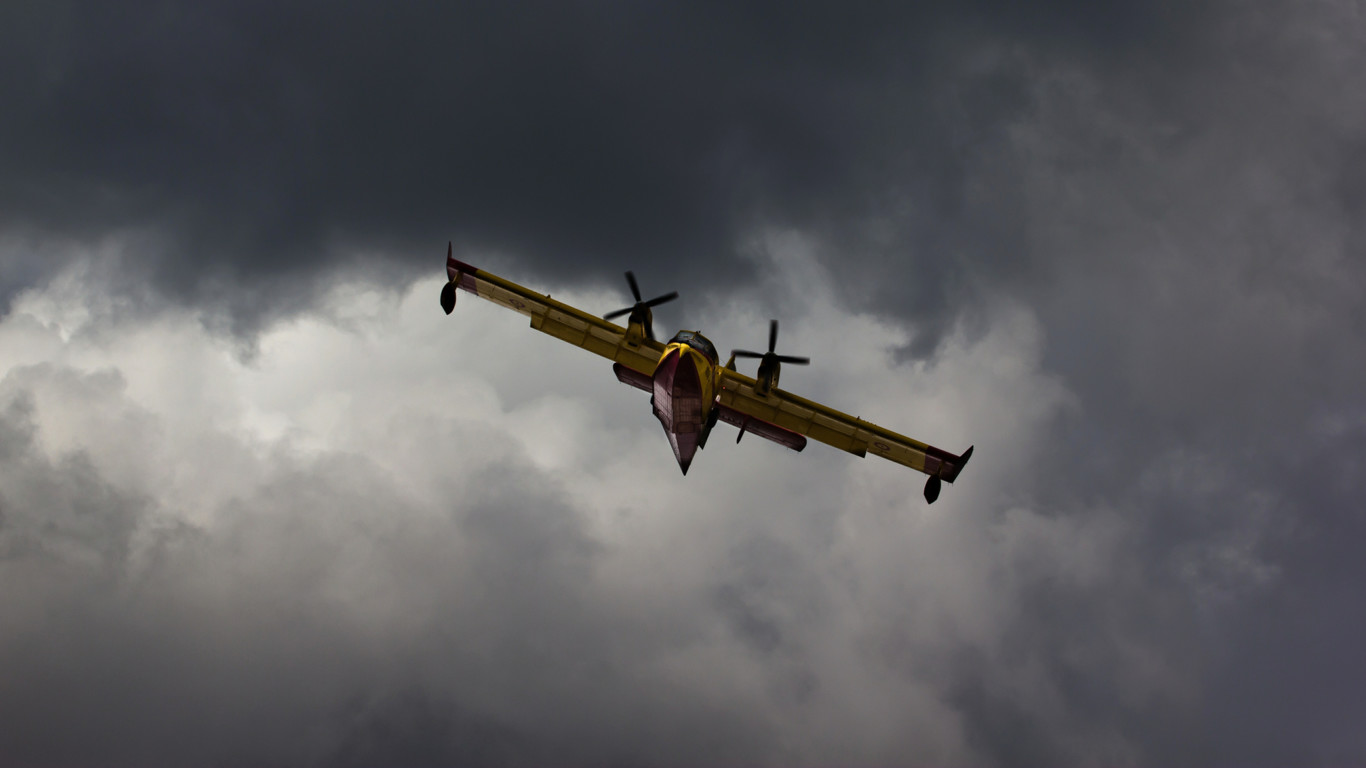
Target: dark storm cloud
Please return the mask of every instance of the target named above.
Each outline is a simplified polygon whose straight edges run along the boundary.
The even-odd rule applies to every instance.
[[[1341,544],[1362,537],[1360,469],[1366,462],[1360,439],[1366,273],[1361,257],[1360,145],[1366,120],[1360,89],[1361,41],[1344,5],[1314,4],[1292,8],[1268,4],[1258,13],[1229,13],[1210,28],[1207,56],[1188,70],[1097,71],[1026,57],[1031,82],[1029,116],[1002,145],[1006,164],[968,169],[987,191],[982,212],[1022,210],[1020,254],[1029,268],[994,274],[1039,312],[1049,334],[1048,364],[1079,397],[1080,414],[1040,460],[1042,500],[1079,517],[1115,503],[1138,525],[1129,546],[1138,553],[1143,587],[1125,601],[1123,588],[1104,591],[1147,620],[1136,632],[1170,633],[1154,646],[1204,657],[1190,672],[1200,681],[1202,732],[1186,731],[1161,713],[1134,711],[1101,719],[1138,726],[1149,754],[1164,762],[1312,763],[1359,759],[1364,745],[1346,724],[1361,713],[1360,676],[1347,648],[1366,642],[1359,612],[1341,590],[1366,578],[1357,554]],[[1057,635],[1032,647],[1059,649],[1039,661],[1062,672],[1073,662],[1065,648],[1096,626],[1098,603],[1073,604],[1056,590],[1044,590],[1036,614],[1094,619],[1021,625]],[[1026,708],[1001,708],[969,691],[967,700],[1004,756],[1033,727]],[[1117,702],[1095,700],[1090,681],[1057,674],[1058,691],[1077,712],[1103,712]],[[1192,578],[1201,585],[1192,615],[1140,608],[1141,601],[1177,595]],[[1041,763],[1056,762],[1053,741],[1029,748]],[[994,271],[979,251],[969,251],[973,275]],[[1203,550],[1217,558],[1196,567],[1187,558]],[[1201,628],[1194,638],[1180,628],[1185,620]]]
[[[973,69],[963,60],[997,41],[1089,62],[1131,58],[1152,47],[1179,51],[1194,13],[1138,2],[1110,3],[1103,9],[1061,0],[1021,11],[1008,3],[864,6],[598,3],[468,4],[438,12],[418,5],[354,6],[221,3],[184,8],[162,4],[8,4],[2,93],[10,112],[0,135],[6,171],[0,192],[7,229],[93,238],[110,232],[151,230],[167,239],[139,247],[129,263],[171,295],[227,307],[248,328],[256,315],[292,311],[312,275],[371,245],[406,254],[388,268],[401,280],[439,259],[437,243],[453,237],[464,248],[512,253],[563,279],[649,266],[660,282],[696,286],[745,273],[733,256],[739,239],[757,225],[839,228],[910,200],[927,206],[917,219],[938,225],[909,254],[917,266],[950,271],[942,251],[1016,239],[1020,215],[978,217],[960,184],[963,159],[1026,106],[1025,84],[1009,61]],[[249,290],[269,292],[267,303],[234,299]],[[934,280],[916,296],[936,300]]]

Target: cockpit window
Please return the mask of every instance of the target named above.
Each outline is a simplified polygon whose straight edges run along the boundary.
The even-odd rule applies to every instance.
[[[673,337],[670,343],[683,343],[702,353],[710,359],[713,364],[718,364],[718,356],[715,348],[711,342],[698,332],[692,331],[681,331]]]

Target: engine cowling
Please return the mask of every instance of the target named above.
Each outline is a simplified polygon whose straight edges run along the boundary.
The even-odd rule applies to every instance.
[[[780,377],[781,365],[778,360],[771,358],[766,358],[761,361],[756,377],[756,392],[761,395],[767,395],[770,390],[778,387]]]
[[[768,350],[762,353],[745,350],[732,350],[730,367],[736,357],[757,358],[760,362],[756,378],[755,392],[761,396],[766,396],[770,390],[777,387],[780,374],[780,363],[785,362],[800,365],[809,364],[809,358],[776,354],[775,349],[778,332],[778,323],[776,319],[771,321],[770,328]]]

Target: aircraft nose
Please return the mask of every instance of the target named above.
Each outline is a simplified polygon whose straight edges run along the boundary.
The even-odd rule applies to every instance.
[[[682,473],[686,475],[698,448],[699,440],[699,433],[695,432],[680,433],[668,432],[668,438]]]
[[[674,352],[664,357],[655,371],[653,407],[664,429],[680,467],[685,476],[698,449],[703,426],[700,376],[696,364],[691,355],[685,355]]]

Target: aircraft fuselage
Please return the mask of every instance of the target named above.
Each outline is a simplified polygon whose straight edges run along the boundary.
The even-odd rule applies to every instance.
[[[684,342],[673,342],[666,347],[652,377],[652,407],[666,434],[682,471],[686,474],[690,463],[716,421],[713,411],[718,376],[716,363],[703,352]]]

